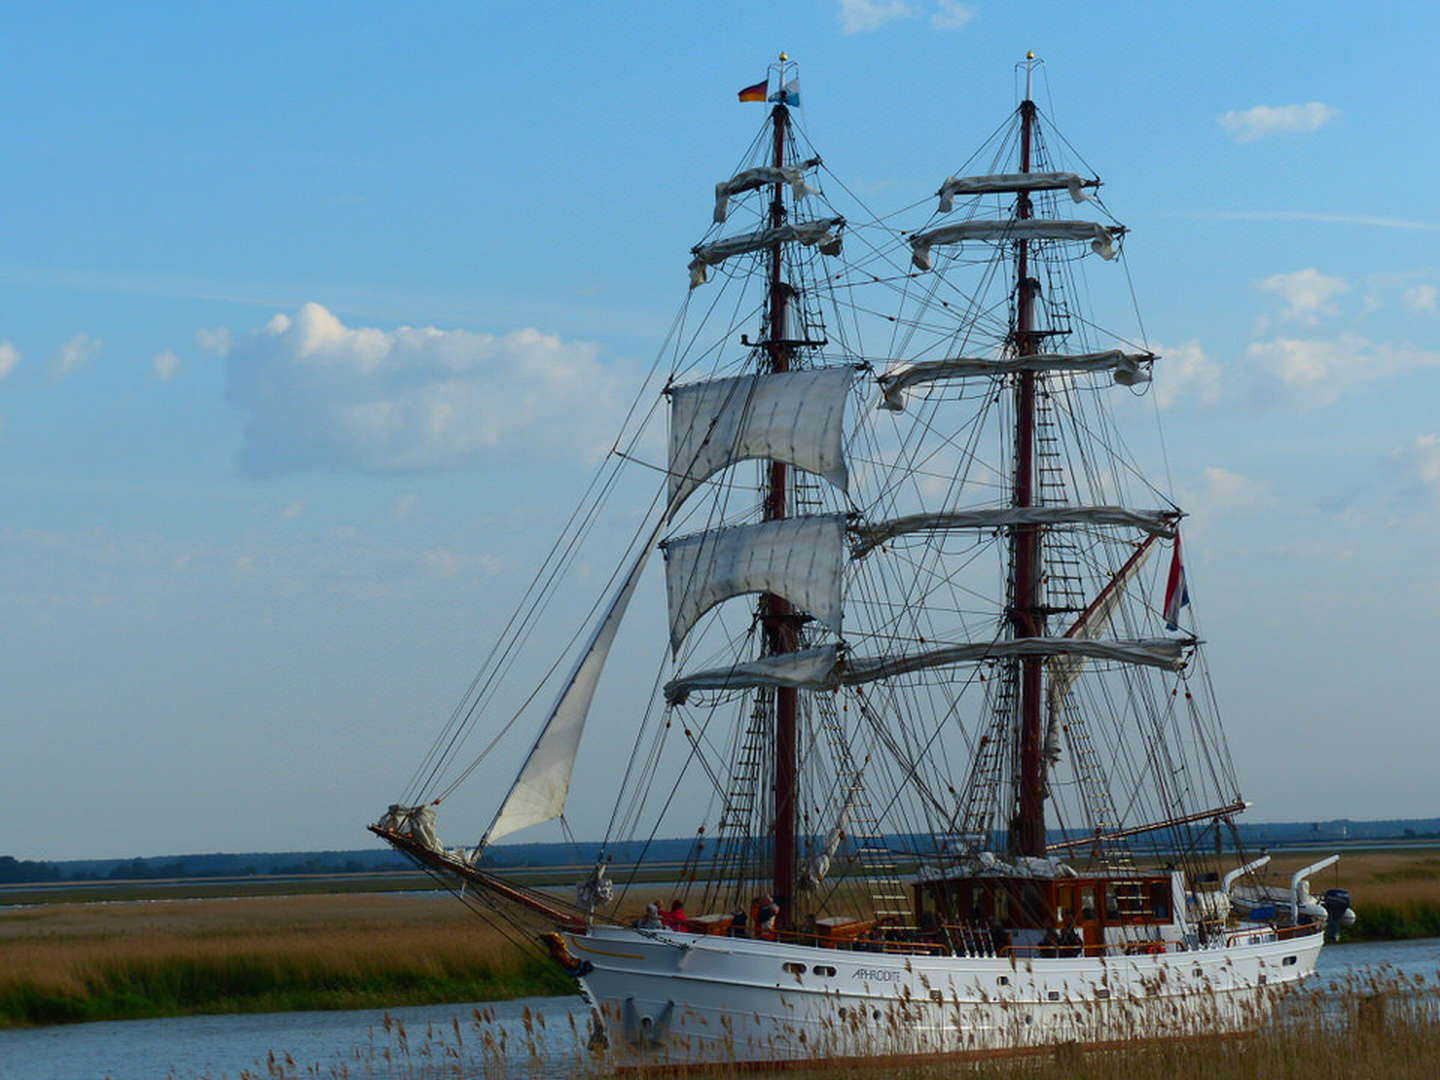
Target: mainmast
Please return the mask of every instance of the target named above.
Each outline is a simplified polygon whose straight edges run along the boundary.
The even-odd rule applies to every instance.
[[[1043,659],[1038,657],[1019,661],[1018,802],[1007,845],[1011,854],[1034,856],[1045,855],[1043,744]],[[1045,615],[1040,603],[1040,531],[1037,525],[1020,525],[1013,528],[1011,544],[1013,591],[1009,615],[1015,638],[1044,637]],[[1014,392],[1015,419],[1012,505],[1016,507],[1034,506],[1036,399],[1037,373],[1029,370],[1021,371]],[[1013,345],[1018,356],[1038,353],[1038,336],[1034,327],[1034,302],[1040,283],[1030,276],[1028,239],[1017,241],[1016,278],[1016,320]],[[1033,72],[1038,63],[1033,52],[1026,54],[1026,95],[1020,106],[1020,173],[1031,172],[1033,132],[1036,110],[1032,97]],[[1033,211],[1029,192],[1017,193],[1016,219],[1031,219]]]
[[[780,908],[781,924],[791,924],[796,862],[796,737],[798,692],[793,687],[775,690],[773,789],[773,895]],[[791,347],[786,334],[788,300],[792,287],[783,280],[783,243],[777,242],[770,247],[765,352],[769,371],[782,373],[790,369]],[[798,641],[796,616],[789,602],[776,594],[764,593],[759,601],[766,656],[796,651]],[[788,468],[782,461],[769,462],[764,491],[764,520],[787,518]],[[783,98],[785,53],[780,54],[779,85],[783,92],[772,112],[773,146],[772,165],[782,169],[790,114]],[[779,228],[785,220],[782,182],[773,185],[768,218],[769,228]]]

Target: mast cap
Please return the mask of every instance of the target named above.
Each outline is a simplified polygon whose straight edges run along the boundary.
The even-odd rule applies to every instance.
[[[789,60],[788,55],[785,51],[781,51],[778,58],[782,62]]]

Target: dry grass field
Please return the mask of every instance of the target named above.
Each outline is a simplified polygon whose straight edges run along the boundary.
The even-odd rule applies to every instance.
[[[396,892],[95,903],[58,903],[0,910],[0,1026],[203,1013],[385,1006],[571,993],[573,984],[551,963],[490,926],[446,894]],[[1360,919],[1348,936],[1351,940],[1440,936],[1440,851],[1412,850],[1345,854],[1338,866],[1318,874],[1311,889],[1349,888]],[[637,887],[625,898],[624,913],[634,916],[649,899],[667,900],[670,887]],[[1269,867],[1272,882],[1288,883],[1290,873],[1318,856],[1285,854]]]
[[[387,894],[92,904],[62,904],[0,911],[0,1026],[210,1012],[274,1011],[302,1008],[348,1008],[503,998],[571,992],[571,982],[552,964],[493,929],[448,895]]]

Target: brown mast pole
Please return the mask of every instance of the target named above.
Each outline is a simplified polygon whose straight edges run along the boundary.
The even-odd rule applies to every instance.
[[[778,688],[775,694],[774,774],[773,895],[780,908],[780,925],[787,929],[792,923],[796,853],[796,739],[797,691],[793,688]],[[783,279],[783,245],[777,241],[770,249],[766,347],[770,372],[789,371],[791,355],[786,329],[789,286]],[[791,604],[781,596],[765,593],[760,602],[766,655],[796,651],[797,639]],[[764,520],[787,518],[787,465],[772,461],[769,465],[764,501]],[[782,168],[789,115],[783,100],[772,110],[774,167]],[[776,229],[785,222],[782,183],[774,186],[767,224]],[[783,58],[779,85],[784,88]]]
[[[1031,658],[1021,661],[1020,684],[1019,767],[1018,807],[1007,844],[1011,853],[1030,856],[1045,855],[1044,779],[1042,764],[1043,716],[1043,659]],[[1015,638],[1044,635],[1044,616],[1039,603],[1040,565],[1040,532],[1036,525],[1017,526],[1012,533],[1013,598],[1010,616]],[[1036,380],[1034,371],[1022,371],[1015,390],[1015,466],[1012,503],[1018,508],[1034,505]],[[1039,284],[1030,277],[1028,242],[1022,238],[1017,244],[1017,319],[1014,337],[1017,355],[1026,356],[1038,352],[1034,321],[1034,300]],[[1030,96],[1030,74],[1033,70],[1033,54],[1027,55],[1026,99],[1021,102],[1020,172],[1030,173],[1035,106]],[[1017,195],[1016,219],[1031,219],[1032,207],[1028,192]]]

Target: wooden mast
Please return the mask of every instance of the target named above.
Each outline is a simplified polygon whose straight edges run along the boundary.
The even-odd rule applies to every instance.
[[[792,922],[796,858],[796,752],[797,690],[783,687],[775,690],[773,788],[773,895],[780,908],[780,925],[788,927]],[[770,372],[784,372],[790,369],[791,347],[786,330],[790,285],[783,280],[783,243],[778,242],[770,246],[765,344]],[[797,625],[791,603],[776,594],[762,594],[760,605],[766,655],[794,652],[797,646]],[[764,520],[776,520],[788,517],[788,472],[786,464],[772,460],[768,466],[764,495]],[[782,97],[772,110],[773,144],[772,163],[777,169],[783,167],[789,115],[783,97],[785,56],[782,52],[779,76]],[[768,226],[775,229],[784,224],[783,183],[774,184],[768,217]]]
[[[1029,658],[1019,662],[1018,803],[1007,846],[1012,855],[1043,856],[1045,852],[1043,741],[1043,658]],[[1045,617],[1040,605],[1040,529],[1034,525],[1021,525],[1014,528],[1011,539],[1013,584],[1010,619],[1015,637],[1039,637],[1045,634]],[[1022,371],[1014,392],[1015,412],[1013,506],[1034,506],[1036,401],[1037,377],[1034,371]],[[1030,276],[1028,241],[1021,239],[1017,244],[1015,349],[1018,356],[1034,355],[1038,350],[1034,321],[1034,303],[1039,283]],[[1026,94],[1021,104],[1020,173],[1030,173],[1035,109],[1031,94],[1035,55],[1029,52],[1026,59]],[[1028,192],[1017,194],[1016,219],[1031,219],[1033,211]]]

